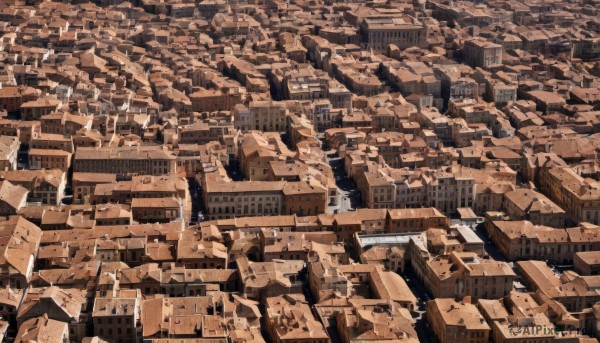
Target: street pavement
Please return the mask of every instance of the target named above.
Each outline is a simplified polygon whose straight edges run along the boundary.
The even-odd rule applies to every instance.
[[[353,180],[346,175],[344,168],[343,159],[337,157],[332,158],[328,158],[329,163],[333,171],[337,187],[338,187],[339,201],[337,206],[329,206],[328,209],[330,213],[334,213],[337,209],[338,212],[344,212],[353,211],[360,207],[361,202],[360,193],[356,188],[356,185]]]

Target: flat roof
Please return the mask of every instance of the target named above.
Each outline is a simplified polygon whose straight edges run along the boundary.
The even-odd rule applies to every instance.
[[[461,218],[461,219],[465,220],[466,219],[477,219],[478,217],[473,211],[471,208],[467,207],[463,207],[461,208],[457,208],[457,212],[458,212]]]
[[[466,226],[459,226],[456,228],[459,233],[464,239],[466,243],[477,243],[484,244],[484,243],[470,227]]]
[[[411,237],[419,233],[404,233],[402,234],[378,234],[362,235],[358,235],[358,242],[361,247],[366,247],[376,245],[407,245],[409,242]]]

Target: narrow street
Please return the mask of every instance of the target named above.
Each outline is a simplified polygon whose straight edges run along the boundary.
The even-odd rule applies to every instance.
[[[350,178],[347,175],[344,168],[344,159],[337,157],[327,158],[333,171],[339,195],[339,202],[337,206],[329,206],[328,209],[330,213],[334,213],[335,211],[342,212],[354,211],[361,206],[361,200],[360,193],[356,188],[355,182]]]
[[[499,261],[508,262],[504,255],[498,251],[497,247],[491,242],[485,228],[484,224],[480,224],[476,226],[475,232],[480,239],[484,242],[484,248],[489,257],[495,260]]]
[[[407,284],[412,292],[417,297],[418,307],[413,315],[415,319],[415,330],[421,343],[439,343],[428,324],[425,310],[427,301],[431,300],[432,298],[426,289],[424,285],[416,276],[413,272],[411,266],[406,266],[404,273],[401,274]]]
[[[192,199],[192,211],[190,224],[195,224],[204,220],[205,219],[203,213],[205,213],[205,208],[201,190],[200,191],[200,187],[194,178],[188,178],[188,184],[190,195]]]
[[[21,170],[25,170],[29,169],[29,165],[28,154],[29,146],[26,144],[20,144],[19,149],[17,157],[17,168]]]

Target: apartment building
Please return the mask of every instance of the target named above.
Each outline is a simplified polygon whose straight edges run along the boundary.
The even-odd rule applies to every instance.
[[[277,71],[278,81],[281,85],[280,86],[282,95],[285,99],[292,100],[312,100],[325,98],[327,90],[326,90],[328,82],[331,80],[331,77],[321,70],[309,67],[302,68],[298,67],[285,71]]]
[[[24,120],[38,120],[41,116],[47,115],[51,113],[56,112],[62,108],[62,102],[56,99],[46,98],[42,99],[33,100],[22,103],[20,108],[21,114],[21,118]]]
[[[54,169],[48,170],[24,170],[0,172],[0,178],[9,181],[11,184],[20,186],[28,190],[27,202],[32,203],[37,203],[51,205],[58,205],[63,198],[67,182],[67,178],[66,173],[61,170]]]
[[[58,134],[68,136],[75,134],[79,130],[92,130],[93,119],[89,116],[82,116],[71,114],[67,112],[61,112],[59,113],[53,113],[40,117],[41,131],[44,134]]]
[[[478,306],[491,327],[492,331],[491,336],[494,342],[515,342],[522,343],[534,341],[548,343],[560,340],[560,333],[555,323],[561,325],[565,323],[576,326],[577,319],[566,311],[560,304],[549,299],[543,299],[534,294],[512,291],[502,299],[486,300],[478,300]],[[538,327],[543,329],[538,330],[532,329]]]
[[[130,180],[126,180],[110,183],[100,183],[95,186],[94,193],[91,194],[90,200],[91,204],[101,204],[114,203],[129,204],[133,198],[152,198],[173,197],[183,200],[184,203],[190,201],[190,195],[187,180],[175,175],[163,175],[159,176],[145,175],[143,176],[133,176]]]
[[[31,148],[28,153],[29,159],[29,168],[33,170],[48,169],[58,169],[64,172],[68,171],[71,165],[72,153],[63,150],[49,149],[43,149]]]
[[[510,217],[514,220],[528,220],[534,224],[560,228],[564,227],[566,216],[565,211],[544,195],[533,190],[527,189],[518,189],[504,194],[503,208]]]
[[[472,252],[453,252],[446,256],[435,256],[429,253],[425,242],[411,237],[410,254],[411,262],[416,275],[420,278],[434,297],[439,298],[461,298],[469,295],[472,299],[487,299],[501,297],[505,295],[513,289],[513,285],[516,275],[508,263],[483,258]]]
[[[176,298],[190,296],[205,296],[209,293],[217,290],[230,291],[237,291],[239,282],[238,271],[231,269],[218,269],[214,268],[198,269],[192,269],[179,266],[174,263],[163,263],[163,268],[159,267],[158,263],[147,263],[134,268],[124,269],[119,272],[121,281],[120,283],[121,289],[141,289],[145,295],[149,295],[162,294],[167,295],[171,298]],[[158,278],[153,276],[158,274]]]
[[[198,268],[223,269],[227,267],[228,263],[228,258],[227,249],[222,243],[213,241],[199,241],[192,239],[188,239],[186,240],[179,240],[177,244],[177,252],[176,261],[181,265],[187,268],[191,268],[198,269]]]
[[[354,294],[353,283],[350,274],[345,274],[336,261],[329,257],[325,256],[309,262],[308,265],[308,270],[309,286],[311,291],[317,302],[319,302],[333,295],[339,295],[343,297],[348,297]]]
[[[254,181],[265,181],[269,179],[270,161],[280,161],[293,158],[294,153],[288,149],[281,139],[281,136],[277,133],[263,133],[254,131],[241,136],[238,150],[239,154],[240,166],[244,176],[247,180]]]
[[[301,142],[305,142],[309,143],[316,142],[317,138],[317,132],[314,127],[312,123],[306,116],[302,114],[303,115],[290,115],[286,117],[286,133],[289,138],[292,148],[297,148]]]
[[[317,305],[318,311],[325,323],[333,322],[338,324],[336,330],[342,343],[348,343],[362,341],[395,342],[417,343],[419,340],[416,332],[413,327],[413,319],[408,311],[389,302],[376,299],[352,299],[348,305],[343,304],[339,307],[339,303],[328,308],[328,304],[322,304]]]
[[[288,182],[282,187],[283,199],[283,214],[295,214],[301,216],[307,216],[325,213],[328,205],[328,190],[316,180],[311,180],[307,181]]]
[[[17,326],[17,316],[19,307],[20,307],[25,295],[25,290],[13,288],[6,286],[0,289],[0,305],[2,306],[0,309],[0,314],[9,326],[6,331],[9,335],[16,335],[18,329]]]
[[[387,211],[383,209],[357,209],[359,210],[348,212],[343,212],[331,215],[328,214],[320,215],[321,228],[327,230],[332,230],[337,233],[338,241],[351,241],[356,233],[359,232],[369,234],[384,233],[386,229],[386,221]]]
[[[191,107],[194,112],[204,112],[227,111],[231,111],[236,105],[241,103],[243,94],[236,89],[226,90],[228,91],[209,89],[207,90],[200,90],[189,95],[191,103]]]
[[[361,43],[364,49],[368,50],[371,49],[378,52],[386,51],[389,45],[394,45],[400,49],[406,49],[412,47],[425,47],[427,43],[427,28],[416,18],[406,15],[402,15],[397,17],[385,17],[387,16],[366,18],[361,21],[359,27],[361,38]]]
[[[286,294],[281,296],[271,297],[266,299],[266,329],[273,343],[282,343],[286,342],[290,343],[300,341],[310,343],[327,343],[331,342],[330,338],[323,326],[313,315],[307,301],[302,294]]]
[[[380,299],[388,299],[399,305],[400,307],[412,312],[418,307],[418,301],[402,277],[394,271],[383,270],[382,266],[378,266],[369,273],[368,281],[370,290],[374,297]]]
[[[0,231],[2,234],[2,239],[8,242],[3,251],[3,259],[0,265],[0,285],[3,287],[8,286],[19,289],[26,287],[31,281],[34,268],[34,264],[40,244],[42,235],[41,229],[27,220],[19,216],[10,216],[7,221],[0,222]]]
[[[94,301],[93,309],[91,313],[93,320],[94,335],[113,340],[114,342],[123,343],[138,340],[140,320],[141,294],[140,290],[121,290],[115,297],[101,297],[97,296]]]
[[[284,196],[282,190],[286,183],[283,181],[242,181],[238,182],[220,182],[208,183],[205,189],[203,189],[205,204],[207,204],[207,216],[211,219],[221,219],[232,218],[238,216],[249,216],[277,215],[282,213],[284,204]]]
[[[236,139],[239,133],[233,127],[232,123],[216,123],[196,122],[190,125],[181,127],[179,134],[179,139],[178,143],[183,144],[206,144],[213,141],[224,142],[229,137]]]
[[[45,133],[34,133],[29,143],[30,149],[39,149],[62,150],[73,154],[74,150],[73,142],[71,137],[66,137],[61,134]]]
[[[266,132],[280,132],[285,131],[287,109],[284,102],[264,101],[252,101],[245,106],[240,104],[235,106],[233,111],[234,117],[235,128],[241,131],[260,130]]]
[[[478,67],[486,69],[502,65],[502,59],[503,49],[501,45],[490,42],[490,41],[478,39],[472,39],[466,41],[463,47],[463,54],[466,64],[467,64],[474,68]]]
[[[29,191],[25,188],[18,185],[14,185],[10,182],[6,180],[2,180],[0,183],[0,215],[6,216],[15,215],[18,211],[26,206],[28,193]]]
[[[34,341],[57,342],[55,343],[68,342],[69,340],[69,327],[68,323],[55,320],[49,319],[47,315],[42,315],[42,316],[30,319],[22,323],[19,327],[15,342],[20,343]]]
[[[91,148],[83,147],[76,150],[74,161],[74,172],[113,174],[126,175],[124,174],[143,175],[159,175],[174,174],[176,171],[176,158],[173,153],[160,147],[138,147]]]
[[[216,343],[226,343],[229,338],[236,340],[245,339],[258,343],[265,343],[260,333],[260,314],[257,318],[258,309],[253,302],[235,295],[230,298],[219,292],[204,296],[192,296],[180,298],[171,298],[159,296],[147,299],[142,302],[141,320],[142,324],[142,335],[144,341],[181,340],[185,341],[190,339],[201,340],[206,340]],[[213,306],[218,303],[223,305]]]
[[[17,163],[18,153],[20,146],[20,142],[17,137],[5,136],[0,136],[0,170],[16,170],[18,166]]]
[[[600,227],[589,223],[582,223],[577,227],[562,229],[534,224],[528,221],[492,221],[485,223],[491,240],[496,245],[501,253],[509,260],[541,259],[563,263],[573,263],[575,252],[594,251],[600,249]]]
[[[423,173],[412,173],[405,170],[379,166],[368,162],[361,170],[354,174],[354,179],[360,192],[364,207],[372,208],[419,208],[425,203],[430,207],[434,207],[444,213],[451,214],[459,207],[474,207],[475,194],[475,179],[471,176],[460,171],[457,172],[451,169],[427,170]]]
[[[542,167],[539,172],[539,182],[541,191],[559,205],[566,213],[566,217],[570,222],[577,223],[584,221],[599,225],[600,223],[600,182],[592,179],[582,177],[576,173],[573,169],[566,167]]]
[[[175,221],[189,221],[182,212],[183,207],[183,203],[180,202],[181,200],[171,197],[163,197],[161,198],[135,198],[131,200],[131,211],[133,219],[141,223],[167,223]]]
[[[595,250],[593,251],[581,251],[574,254],[573,262],[574,270],[581,275],[600,275],[600,254]]]
[[[489,341],[491,329],[475,305],[464,301],[458,302],[451,298],[438,298],[427,302],[426,307],[427,319],[430,326],[438,339],[442,343],[462,343],[466,342],[481,343],[486,343]]]
[[[243,257],[236,260],[242,291],[250,299],[259,301],[263,301],[270,297],[280,296],[286,294],[302,294],[302,281],[297,278],[297,273],[305,267],[305,262],[301,260],[276,260],[269,262],[255,262],[249,261],[247,257]]]
[[[396,187],[394,183],[394,179],[376,170],[377,171],[365,171],[357,175],[356,179],[357,187],[361,192],[361,196],[363,203],[366,208],[372,208],[376,209],[380,208],[389,209],[395,208],[396,200]]]
[[[475,194],[474,189],[475,183],[472,177],[456,175],[448,172],[440,171],[435,173],[430,177],[426,177],[428,206],[436,208],[442,212],[450,214],[455,212],[457,208],[466,207],[472,207]]]
[[[600,39],[596,38],[584,38],[576,40],[572,43],[571,54],[571,58],[580,59],[584,61],[597,61],[600,57]]]
[[[37,89],[32,87],[22,86],[3,86],[0,92],[0,109],[6,110],[9,113],[13,113],[18,112],[24,102],[32,101],[37,99],[41,92]]]
[[[566,271],[559,276],[549,267],[545,261],[533,260],[517,262],[516,267],[525,285],[531,289],[545,296],[550,299],[558,301],[570,312],[580,312],[585,309],[590,308],[600,301],[600,296],[597,291],[595,286],[600,280],[600,276],[596,275],[588,276],[581,276],[573,271]]]
[[[431,228],[439,228],[446,229],[449,225],[449,219],[436,208],[417,208],[413,209],[393,209],[387,211],[386,222],[387,231],[391,233],[400,233],[421,232]]]
[[[108,184],[116,182],[116,174],[109,173],[105,174],[101,173],[87,173],[75,172],[72,177],[72,181],[73,201],[75,204],[80,203],[88,203],[90,198],[94,193],[96,185],[101,184]]]
[[[305,108],[306,108],[307,117],[314,126],[314,127],[318,132],[322,132],[333,127],[335,123],[335,113],[331,110],[333,110],[332,102],[327,99],[315,99],[308,104]]]
[[[21,326],[25,322],[30,319],[45,315],[51,320],[67,323],[69,326],[69,339],[72,341],[81,341],[86,337],[89,317],[81,311],[87,307],[87,301],[85,291],[76,289],[65,289],[55,286],[51,286],[46,288],[29,288],[27,294],[20,305],[17,315],[17,326]]]
[[[279,259],[288,260],[306,260],[310,251],[323,248],[327,250],[327,253],[338,254],[344,255],[344,250],[341,245],[336,243],[336,235],[332,232],[287,232],[272,228],[261,228],[260,233],[260,244],[262,252],[262,260],[267,262]]]

